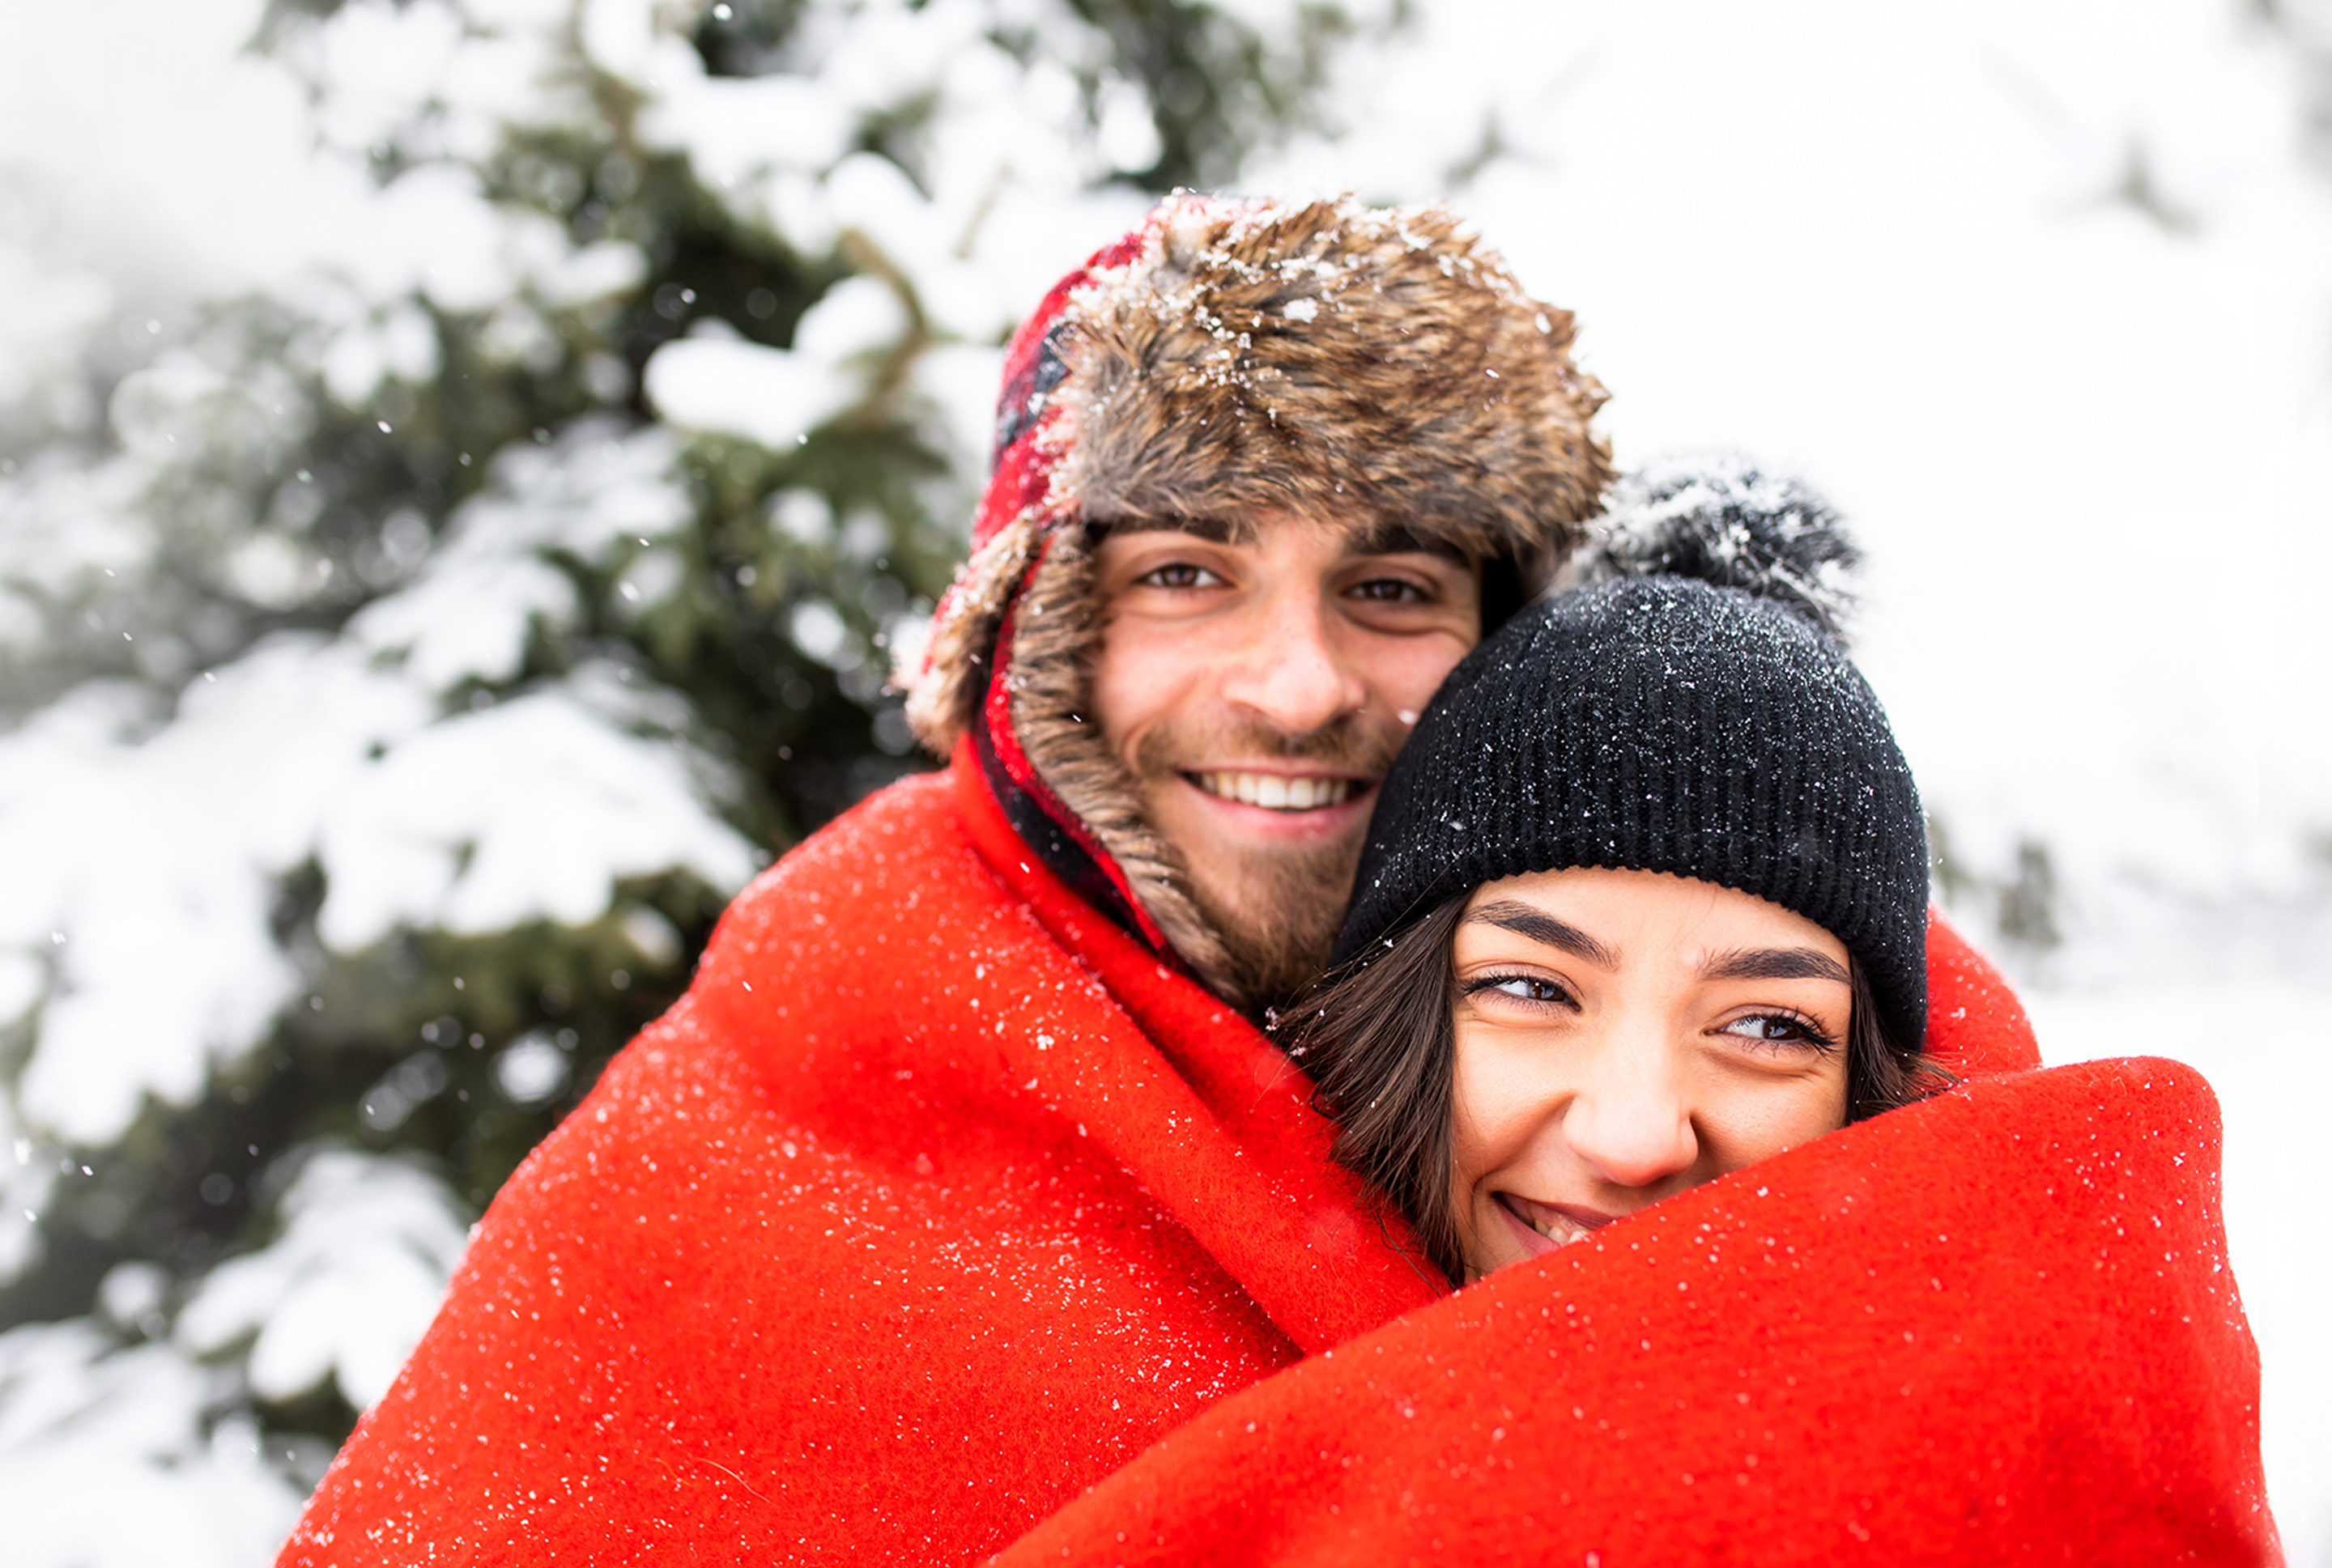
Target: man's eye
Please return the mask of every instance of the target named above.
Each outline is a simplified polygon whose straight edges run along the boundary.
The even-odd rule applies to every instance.
[[[1136,580],[1139,584],[1171,589],[1190,589],[1220,585],[1222,581],[1216,574],[1202,566],[1188,563],[1172,563],[1152,569]]]
[[[1352,597],[1377,603],[1413,603],[1424,601],[1429,595],[1416,584],[1399,579],[1370,579],[1353,586],[1349,592]]]

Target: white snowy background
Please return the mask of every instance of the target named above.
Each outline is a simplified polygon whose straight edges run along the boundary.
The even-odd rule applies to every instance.
[[[1620,461],[1715,442],[1797,466],[1859,526],[1872,565],[1859,649],[1951,841],[1954,914],[2011,960],[2050,1060],[2153,1052],[2197,1065],[2223,1102],[2230,1239],[2262,1357],[2270,1491],[2294,1563],[2332,1563],[2332,1179],[2315,1145],[2332,1078],[2332,622],[2317,611],[2332,551],[2332,184],[2309,160],[2299,59],[2235,0],[1972,0],[1878,7],[1809,0],[1422,0],[1411,27],[1338,58],[1330,126],[1251,164],[1246,189],[1453,199],[1545,298],[1575,309]],[[353,404],[383,376],[427,371],[398,300],[467,309],[521,290],[555,299],[626,287],[639,262],[502,219],[451,171],[376,188],[352,155],[425,90],[454,105],[449,137],[483,136],[542,98],[532,40],[578,22],[591,58],[647,97],[651,128],[738,211],[789,237],[854,224],[876,234],[949,328],[915,374],[968,454],[985,425],[999,333],[1055,274],[1141,207],[1107,173],[1154,157],[1138,93],[1074,130],[1057,82],[964,45],[999,8],[1079,38],[1050,5],[824,3],[826,60],[766,88],[707,80],[667,38],[700,6],[618,0],[349,5],[301,64],[336,85],[323,134],[293,73],[248,52],[253,0],[20,0],[1,11],[0,408],[66,429],[110,419],[118,461],[0,474],[0,573],[53,583],[135,567],[150,547],[130,499],[188,411],[226,395],[168,347],[202,300],[272,290],[345,320],[324,374]],[[652,730],[639,695],[591,673],[479,714],[440,717],[434,694],[511,661],[530,616],[566,613],[534,551],[601,553],[664,527],[675,429],[719,429],[779,444],[854,398],[854,356],[901,330],[887,298],[843,287],[784,352],[689,337],[650,361],[646,388],[668,423],[617,440],[575,429],[551,460],[511,463],[421,575],[339,639],[276,640],[216,673],[158,728],[120,689],[92,687],[0,738],[0,1023],[43,1007],[38,1047],[0,1106],[0,1139],[103,1141],[148,1093],[182,1100],[292,999],[299,983],[266,939],[266,879],[312,856],[332,878],[321,934],[353,948],[403,922],[477,930],[604,911],[618,876],[671,866],[734,887],[752,857],[715,813],[717,768]],[[108,1278],[103,1316],[0,1334],[0,1526],[10,1563],[262,1563],[300,1501],[245,1426],[211,1421],[219,1346],[248,1341],[251,1384],[292,1393],[330,1375],[360,1405],[383,1390],[458,1251],[466,1213],[426,1173],[348,1151],[312,1159],[279,1204],[280,1239],[214,1273],[157,1335],[160,1283],[131,1269]],[[939,82],[945,164],[926,193],[846,147],[852,119]],[[0,1269],[55,1177],[0,1141]],[[2054,887],[2055,946],[1997,940],[1997,913],[2031,888],[2037,851]],[[104,411],[72,406],[94,353],[147,366]],[[429,799],[416,784],[496,774],[499,791]],[[235,568],[254,583],[307,568],[256,549]],[[29,622],[0,591],[0,660]],[[1266,35],[1295,8],[1239,0]],[[592,863],[543,849],[597,842]]]

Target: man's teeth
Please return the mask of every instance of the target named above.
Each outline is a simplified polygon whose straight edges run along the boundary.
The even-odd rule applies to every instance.
[[[1203,789],[1218,797],[1276,810],[1303,811],[1343,803],[1352,794],[1352,783],[1348,778],[1290,777],[1283,774],[1210,771],[1194,775]]]

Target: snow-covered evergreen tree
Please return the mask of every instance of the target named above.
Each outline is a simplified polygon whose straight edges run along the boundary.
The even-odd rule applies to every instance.
[[[13,1563],[249,1563],[263,1558],[358,1411],[379,1395],[427,1319],[474,1214],[630,1035],[674,998],[726,897],[804,832],[917,762],[884,673],[961,552],[1004,337],[1052,276],[1173,185],[1223,180],[1249,148],[1299,119],[1326,48],[1372,13],[1291,0],[274,0],[253,48],[303,86],[326,153],[361,175],[334,258],[266,292],[204,299],[191,327],[58,336],[52,362],[0,378],[0,1505]],[[60,294],[61,322],[99,315]]]

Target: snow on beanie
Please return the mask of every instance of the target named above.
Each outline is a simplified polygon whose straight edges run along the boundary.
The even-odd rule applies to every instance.
[[[1915,784],[1878,698],[1830,635],[1852,550],[1829,510],[1802,489],[1733,462],[1624,489],[1596,569],[1610,578],[1538,601],[1474,651],[1449,676],[1383,784],[1334,962],[1347,963],[1451,896],[1508,876],[1577,867],[1658,870],[1746,891],[1805,917],[1840,938],[1866,975],[1888,1034],[1907,1049],[1922,1041],[1926,1012],[1926,839]]]

